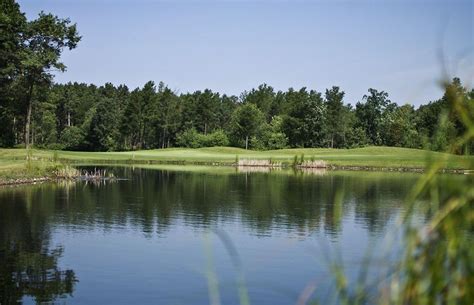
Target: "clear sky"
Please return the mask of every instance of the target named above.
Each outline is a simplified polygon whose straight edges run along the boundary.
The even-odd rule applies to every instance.
[[[77,81],[101,85],[105,83],[124,84],[133,89],[149,80],[163,81],[171,88],[179,92],[185,92],[208,88],[224,93],[237,95],[264,82],[279,90],[285,90],[289,87],[299,88],[303,86],[320,91],[337,84],[346,92],[345,102],[356,104],[370,87],[389,92],[391,100],[400,104],[411,103],[416,105],[439,98],[442,92],[438,85],[443,75],[441,56],[450,76],[458,75],[469,87],[474,80],[474,1],[447,0],[443,1],[401,0],[381,1],[222,1],[80,0],[20,0],[21,9],[32,19],[42,10],[69,18],[78,25],[78,29],[83,38],[76,50],[64,53],[63,59],[69,70],[55,78],[59,82]]]

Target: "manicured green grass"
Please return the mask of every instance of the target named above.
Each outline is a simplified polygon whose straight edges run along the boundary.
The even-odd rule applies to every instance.
[[[55,157],[62,161],[81,164],[100,164],[109,163],[120,164],[169,163],[219,165],[230,165],[235,162],[236,158],[245,159],[269,159],[291,165],[296,155],[299,159],[303,154],[306,160],[312,159],[325,161],[331,165],[340,166],[368,167],[377,168],[423,168],[430,162],[441,162],[442,168],[451,169],[474,169],[474,156],[459,156],[450,154],[414,149],[387,147],[369,147],[353,149],[328,149],[324,148],[314,149],[289,149],[270,151],[256,151],[227,147],[213,147],[197,149],[178,148],[136,151],[128,152],[81,152],[57,151],[54,157],[54,151],[46,150],[32,150],[33,162],[45,162],[52,161]],[[24,167],[26,156],[26,149],[0,149],[0,174]]]

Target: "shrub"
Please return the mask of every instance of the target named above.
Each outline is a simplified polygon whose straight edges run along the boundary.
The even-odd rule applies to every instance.
[[[79,148],[83,142],[85,137],[84,133],[81,128],[74,126],[70,126],[65,128],[61,135],[60,140],[60,144],[63,145],[64,149],[69,150],[75,150],[79,149]]]
[[[176,144],[181,147],[197,148],[200,147],[199,134],[194,128],[190,128],[192,129],[188,129],[181,133],[177,135]]]
[[[58,143],[51,143],[53,144],[49,144],[45,146],[47,149],[54,150],[64,150],[65,148],[66,147],[62,144]]]
[[[288,143],[288,139],[285,134],[281,132],[276,132],[278,133],[271,133],[268,139],[267,146],[267,148],[273,150],[278,149],[282,149],[287,147]]]
[[[266,146],[264,142],[260,137],[252,136],[250,139],[249,147],[252,149],[261,150],[265,150],[266,148]]]
[[[223,146],[228,146],[229,144],[229,140],[227,136],[223,130],[217,130],[212,133],[207,135],[200,135],[201,141],[203,142],[201,147]]]
[[[368,145],[369,141],[364,129],[360,127],[357,127],[348,132],[346,140],[347,142],[347,146],[350,148],[358,147],[362,147]]]
[[[181,147],[198,148],[202,147],[223,146],[229,146],[229,141],[227,135],[222,130],[218,130],[212,133],[205,135],[198,132],[193,128],[181,132],[177,137],[177,142],[176,140],[177,145]]]
[[[258,132],[256,136],[251,138],[251,145],[250,145],[253,149],[264,150],[266,149],[273,150],[286,148],[288,144],[288,138],[282,130],[282,118],[276,115],[272,120],[270,124],[266,123],[261,125]]]

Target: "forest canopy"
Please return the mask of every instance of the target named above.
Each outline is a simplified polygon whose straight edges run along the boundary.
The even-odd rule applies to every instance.
[[[461,97],[460,106],[468,110],[468,115],[474,116],[474,90],[464,87],[460,79],[455,78],[447,85],[445,94],[438,100],[430,101],[417,108],[409,104],[399,105],[391,100],[387,92],[372,88],[353,106],[346,100],[344,90],[336,86],[321,92],[304,87],[299,89],[290,88],[285,91],[278,91],[266,83],[236,96],[223,94],[207,89],[186,93],[175,92],[163,83],[148,82],[141,87],[131,90],[125,85],[114,86],[111,82],[101,86],[82,83],[56,84],[53,80],[54,72],[65,71],[66,67],[61,61],[62,52],[77,47],[81,38],[70,20],[41,12],[37,19],[28,21],[14,0],[1,0],[0,20],[0,147],[31,146],[40,148],[93,151],[110,151],[180,147],[232,146],[263,150],[293,147],[317,147],[348,148],[372,145],[392,146],[447,151],[457,137],[465,132],[465,127],[449,102],[450,91]],[[454,153],[469,153],[474,150],[472,141]]]

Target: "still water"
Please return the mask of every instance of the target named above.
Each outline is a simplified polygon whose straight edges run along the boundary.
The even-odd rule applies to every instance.
[[[384,274],[391,259],[397,256],[401,245],[396,239],[397,218],[403,210],[403,199],[419,176],[414,174],[352,172],[298,173],[287,171],[244,173],[231,169],[213,170],[190,168],[184,170],[125,168],[112,168],[116,176],[125,179],[103,183],[52,183],[4,188],[0,188],[0,304],[9,304],[21,301],[26,304],[41,302],[60,304],[239,304],[248,298],[251,304],[296,304],[305,300],[309,291],[312,300],[328,303],[333,301],[333,277],[330,267],[333,262],[342,262],[350,280],[355,280],[361,269],[361,263],[369,252],[376,263],[370,272],[374,279]]]

